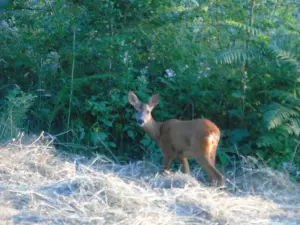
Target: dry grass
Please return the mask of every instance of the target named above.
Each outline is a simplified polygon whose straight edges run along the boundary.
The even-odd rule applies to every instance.
[[[262,166],[250,159],[244,162],[243,166],[227,174],[230,180],[227,192],[206,186],[192,177],[177,173],[165,176],[157,175],[158,167],[146,162],[137,162],[126,165],[115,164],[105,157],[97,157],[90,159],[73,155],[65,155],[57,151],[50,145],[42,144],[40,140],[28,140],[20,139],[3,145],[0,149],[0,224],[118,224],[122,225],[153,224],[253,224],[300,224],[300,194],[299,185],[293,183],[283,174]],[[199,176],[198,172],[194,170],[194,176]]]

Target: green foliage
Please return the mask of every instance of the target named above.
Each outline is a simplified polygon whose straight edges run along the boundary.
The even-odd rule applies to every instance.
[[[132,160],[144,157],[156,163],[161,157],[157,147],[142,131],[135,123],[134,111],[127,101],[128,90],[134,90],[143,101],[147,101],[152,93],[157,92],[161,95],[161,102],[153,112],[155,118],[160,121],[175,117],[181,119],[208,118],[214,121],[222,129],[222,138],[218,155],[223,167],[231,164],[231,158],[240,154],[258,155],[274,166],[280,166],[285,162],[292,162],[300,168],[300,154],[295,154],[299,136],[299,107],[300,39],[298,18],[300,13],[296,3],[290,1],[276,0],[255,2],[254,9],[250,1],[147,1],[92,0],[88,1],[72,1],[67,4],[63,1],[18,1],[1,11],[0,22],[0,84],[17,84],[28,98],[27,105],[35,100],[31,108],[23,108],[20,116],[27,112],[28,122],[26,129],[31,132],[38,132],[42,130],[59,135],[61,140],[92,147],[96,150],[122,160]],[[16,122],[17,126],[25,128],[23,123]],[[5,108],[9,108],[6,99]],[[15,116],[16,121],[22,121]]]
[[[284,106],[277,103],[272,103],[274,104],[268,105],[266,112],[264,114],[264,120],[266,123],[266,124],[267,129],[273,129],[280,126],[280,125],[284,125],[282,124],[287,121],[291,118],[296,117],[299,115],[298,112],[297,112],[290,108],[284,107]]]
[[[245,62],[253,59],[254,58],[258,56],[253,52],[250,50],[239,49],[235,49],[225,52],[223,52],[218,58],[218,62],[222,64],[228,64]],[[260,57],[259,55],[258,57]]]
[[[262,32],[258,29],[254,27],[252,27],[243,23],[231,20],[226,20],[224,24],[226,24],[232,27],[238,28],[249,34],[254,35],[262,35]]]
[[[15,138],[21,130],[17,128],[25,128],[27,124],[26,123],[26,115],[29,109],[32,105],[36,97],[36,96],[22,92],[18,87],[17,87],[7,92],[5,99],[1,99],[0,110],[1,117],[0,118],[0,138],[4,140]],[[5,87],[2,88],[5,89]]]

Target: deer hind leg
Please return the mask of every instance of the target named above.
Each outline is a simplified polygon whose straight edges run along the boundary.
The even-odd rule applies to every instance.
[[[204,170],[208,175],[210,179],[211,184],[213,185],[220,186],[224,185],[224,180],[223,176],[215,167],[210,160],[211,159],[207,156],[201,156],[196,159],[198,163]]]
[[[217,149],[219,140],[220,139],[220,135],[212,135],[207,139],[211,142],[210,155],[211,161],[214,166],[215,166],[215,162]]]
[[[210,159],[213,166],[215,166],[216,153],[217,149],[217,145],[213,146],[213,147],[210,152]]]
[[[190,174],[190,172],[189,163],[187,158],[183,157],[184,158],[180,158],[180,163],[182,164],[184,173],[189,174]]]
[[[223,186],[224,184],[224,178],[223,176],[214,165],[215,161],[215,146],[209,139],[205,139],[198,148],[198,153],[199,153],[196,159],[198,163],[204,170],[208,175],[210,179],[211,184],[218,186]]]

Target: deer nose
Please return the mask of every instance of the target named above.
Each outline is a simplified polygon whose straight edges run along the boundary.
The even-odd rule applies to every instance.
[[[144,124],[144,120],[140,119],[139,120],[138,118],[137,123],[140,125]]]

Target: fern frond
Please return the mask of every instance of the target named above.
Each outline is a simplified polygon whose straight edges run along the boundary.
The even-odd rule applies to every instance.
[[[296,66],[296,68],[300,68],[300,63],[295,55],[289,51],[283,50],[276,46],[272,45],[273,46],[269,46],[269,50],[276,58],[277,59],[283,62],[289,63],[291,65]]]
[[[273,45],[281,49],[284,49],[292,52],[296,55],[298,55],[300,44],[300,33],[296,33],[289,31],[283,32],[282,29],[279,33],[279,31],[275,29],[276,30],[270,30],[269,33],[272,40],[272,45]]]
[[[296,111],[290,108],[288,108],[282,105],[277,103],[274,103],[269,106],[269,110],[264,113],[264,120],[266,123],[269,130],[277,127],[282,124],[282,123],[288,119],[290,119],[290,117],[299,116],[299,113]]]
[[[283,125],[283,129],[291,135],[296,135],[294,136],[299,137],[300,135],[300,119],[298,118],[291,118],[287,123]]]
[[[271,132],[267,133],[260,137],[257,142],[258,147],[270,147],[277,146],[278,139],[276,134],[274,133],[269,133]]]
[[[244,62],[248,60],[251,60],[254,56],[255,55],[253,51],[244,49],[234,49],[236,50],[232,50],[225,52],[221,53],[217,59],[217,63],[224,64],[231,64],[237,62],[237,63],[242,62]]]
[[[271,36],[272,40],[272,44],[267,47],[269,52],[275,56],[276,58],[282,62],[284,62],[294,66],[296,66],[296,68],[300,68],[299,47],[300,49],[300,34],[298,33],[292,33],[288,31],[284,33],[278,33],[278,31],[274,31],[274,32],[270,31]]]
[[[293,91],[274,90],[268,91],[264,91],[260,93],[264,93],[273,98],[277,99],[281,101],[285,101],[291,103],[299,104],[300,106],[300,101],[298,97],[297,96],[300,92],[300,88],[297,88],[294,92],[296,93],[290,93]]]
[[[231,20],[225,20],[225,22],[223,22],[227,25],[231,25],[230,26],[238,28],[246,32],[251,34],[252,35],[258,35],[263,34],[262,31],[256,28],[250,26],[243,23],[238,22]]]

